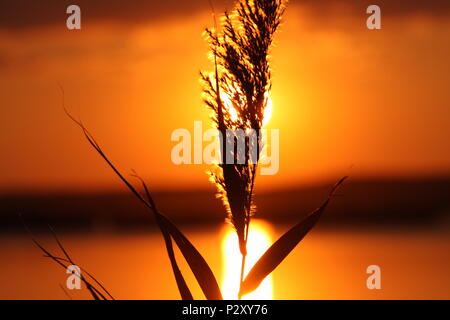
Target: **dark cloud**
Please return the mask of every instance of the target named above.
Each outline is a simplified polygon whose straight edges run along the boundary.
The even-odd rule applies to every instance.
[[[69,5],[75,4],[81,7],[83,23],[96,21],[110,21],[123,24],[150,22],[171,17],[180,17],[192,15],[202,10],[210,10],[209,0],[93,0],[38,0],[0,0],[0,28],[7,29],[15,29],[53,25],[60,24],[64,27],[67,16],[66,9]],[[227,6],[232,7],[233,0],[213,0],[219,11]]]
[[[19,29],[61,24],[61,28],[65,26],[66,15],[66,8],[73,3],[81,6],[83,22],[110,21],[120,24],[128,24],[149,22],[172,17],[186,17],[202,10],[210,10],[209,0],[57,0],[0,0],[0,29]],[[432,1],[420,0],[379,0],[375,1],[359,0],[290,0],[291,5],[300,5],[308,7],[316,15],[326,15],[337,6],[348,8],[349,12],[364,11],[369,4],[378,4],[382,9],[383,15],[403,15],[417,12],[436,16],[447,15],[450,11],[450,0],[436,0]],[[232,7],[234,0],[212,0],[219,11]]]

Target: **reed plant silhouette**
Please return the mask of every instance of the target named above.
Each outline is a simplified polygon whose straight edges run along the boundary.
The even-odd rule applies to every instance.
[[[242,286],[247,252],[247,245],[251,218],[256,209],[253,201],[253,197],[256,173],[262,147],[261,130],[271,87],[271,73],[269,63],[269,51],[285,10],[285,2],[281,0],[240,0],[233,12],[226,12],[219,32],[217,24],[214,29],[207,29],[206,34],[215,67],[214,73],[201,73],[204,89],[204,101],[213,112],[213,118],[220,133],[221,160],[217,170],[211,175],[219,190],[219,196],[223,201],[230,221],[237,233],[242,260],[240,281]],[[245,148],[237,149],[240,138]]]
[[[266,277],[280,264],[315,225],[328,205],[337,188],[343,183],[346,177],[339,180],[331,190],[327,198],[320,207],[286,232],[266,251],[245,276],[244,271],[251,217],[256,212],[253,200],[254,187],[260,153],[263,145],[260,133],[271,87],[271,74],[269,64],[269,51],[285,10],[287,2],[283,0],[238,0],[234,11],[225,13],[220,32],[216,23],[215,28],[205,30],[215,68],[212,73],[201,73],[205,103],[213,112],[213,119],[221,135],[221,162],[211,176],[219,189],[219,195],[224,202],[228,217],[238,236],[239,246],[242,257],[239,298],[255,290]],[[213,300],[222,300],[222,294],[215,276],[207,262],[196,248],[183,233],[157,206],[146,183],[134,172],[133,177],[137,178],[141,188],[135,187],[115,166],[102,149],[86,126],[67,111],[63,100],[63,107],[67,114],[80,128],[89,143],[126,186],[154,217],[165,242],[166,249],[181,298],[185,300],[193,300],[193,296],[178,264],[174,249],[175,243],[194,275],[206,299]],[[33,239],[38,247],[49,257],[62,266],[72,261],[56,237],[55,239],[67,258],[59,258],[51,254]],[[102,287],[106,294],[99,295],[100,290],[83,280],[95,299],[105,299],[113,297]],[[244,132],[245,150],[238,151],[235,147],[225,149],[226,145],[236,146],[239,138],[237,131]],[[233,163],[227,163],[227,158],[234,159]],[[256,148],[256,155],[250,152]]]

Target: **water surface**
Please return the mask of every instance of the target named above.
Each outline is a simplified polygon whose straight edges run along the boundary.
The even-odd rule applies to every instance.
[[[332,230],[319,228],[312,231],[287,259],[276,269],[270,282],[271,298],[279,299],[450,299],[450,234],[444,230],[400,229],[376,230],[348,229]],[[119,299],[178,299],[179,297],[161,236],[156,232],[120,234],[106,232],[90,234],[61,234],[60,237],[76,262],[91,272]],[[66,282],[65,270],[43,257],[27,236],[3,235],[0,239],[0,299],[67,299],[60,286]],[[226,240],[229,235],[229,226],[219,226],[212,228],[184,230],[211,266],[225,291],[225,296],[230,297],[230,286],[223,283],[230,271],[225,256],[230,257],[230,252],[224,253]],[[373,264],[381,266],[382,274],[382,290],[369,290],[366,286],[366,267]],[[274,240],[288,226],[272,226],[265,229],[265,239]],[[196,297],[203,297],[190,272],[184,271]],[[49,236],[41,235],[39,239],[48,249],[57,250],[55,243]],[[90,298],[83,289],[80,293],[71,291],[70,295],[75,299]],[[235,252],[234,260],[239,261],[239,254]],[[186,264],[182,262],[182,269],[186,270]]]

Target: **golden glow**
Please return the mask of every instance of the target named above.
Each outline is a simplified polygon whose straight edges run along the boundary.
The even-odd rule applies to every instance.
[[[224,106],[227,111],[230,115],[232,121],[234,121],[238,120],[238,115],[237,111],[234,107],[229,96],[229,95],[222,91],[221,90],[220,96]]]
[[[223,240],[222,247],[222,254],[224,271],[222,281],[222,290],[224,299],[231,300],[237,299],[239,288],[240,274],[242,258],[238,245],[238,239],[235,231],[227,226],[227,231]],[[247,247],[248,252],[245,270],[245,275],[261,256],[271,245],[270,226],[261,220],[253,219],[250,225],[249,237]],[[268,276],[255,291],[241,298],[245,300],[268,300],[273,299],[273,283],[272,276]]]
[[[229,96],[229,95],[222,91],[220,94],[221,99],[225,108],[230,115],[232,121],[236,121],[238,118],[238,113],[236,109],[234,107]],[[269,92],[266,92],[265,96],[266,102],[266,106],[264,110],[263,123],[262,122],[263,127],[268,124],[272,116],[273,108],[273,103],[272,98]]]
[[[267,101],[266,106],[264,112],[263,121],[262,125],[265,126],[268,124],[272,116],[273,108],[273,103],[272,98],[269,92],[266,92],[266,97]]]

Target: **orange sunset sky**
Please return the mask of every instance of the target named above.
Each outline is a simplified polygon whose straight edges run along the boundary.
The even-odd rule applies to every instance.
[[[212,69],[202,31],[213,23],[208,1],[72,1],[4,1],[0,6],[0,192],[119,189],[123,187],[98,156],[87,144],[78,128],[63,113],[58,83],[64,87],[67,107],[76,115],[80,116],[115,164],[126,173],[132,168],[145,177],[153,188],[201,188],[207,186],[206,165],[176,166],[171,162],[170,153],[175,143],[170,140],[171,132],[179,127],[193,130],[193,122],[198,119],[211,126],[206,107],[202,104],[199,71]],[[273,88],[273,115],[268,127],[280,130],[280,170],[277,175],[258,178],[258,188],[276,188],[323,181],[347,174],[357,177],[409,177],[450,174],[450,6],[448,1],[377,1],[382,11],[382,30],[367,30],[365,8],[372,3],[365,1],[301,1],[291,0],[272,52]],[[74,32],[67,29],[65,8],[70,4],[79,4],[82,14],[82,29]],[[217,11],[232,7],[232,1],[215,1]]]

